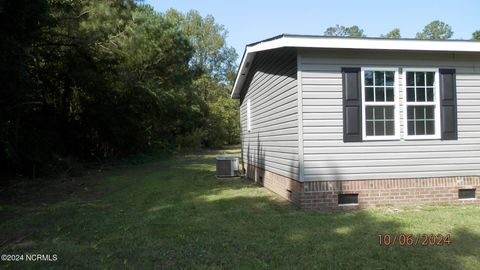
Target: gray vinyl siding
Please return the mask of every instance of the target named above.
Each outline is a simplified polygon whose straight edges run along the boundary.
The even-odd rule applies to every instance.
[[[269,51],[257,53],[252,64],[241,93],[240,119],[241,123],[242,152],[244,162],[260,167],[272,172],[294,179],[298,179],[298,124],[297,73],[297,57],[296,50],[290,49],[278,49]],[[251,130],[247,132],[247,100],[250,100],[251,120]]]
[[[302,86],[304,181],[333,180],[348,180],[451,176],[480,175],[480,57],[473,55],[426,53],[419,54],[402,52],[376,53],[344,51],[331,52],[306,50],[300,53],[299,67]],[[342,88],[341,67],[376,67],[423,68],[456,68],[458,109],[458,141],[425,140],[366,141],[355,143],[343,143]],[[403,139],[403,93],[400,92],[400,135]],[[403,72],[400,72],[400,91],[402,90],[402,80]]]

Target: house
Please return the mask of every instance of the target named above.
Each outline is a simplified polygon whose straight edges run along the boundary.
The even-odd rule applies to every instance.
[[[477,203],[480,180],[480,41],[440,41],[403,39],[351,38],[293,35],[284,34],[246,46],[231,96],[240,100],[242,159],[244,171],[248,176],[272,191],[304,208],[359,208],[375,206],[398,206],[438,203]]]

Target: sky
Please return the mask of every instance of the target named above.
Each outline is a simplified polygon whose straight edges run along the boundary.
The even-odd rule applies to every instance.
[[[235,48],[241,58],[245,45],[284,33],[293,34],[322,35],[326,28],[337,24],[346,26],[357,25],[364,30],[364,34],[370,37],[377,37],[388,32],[394,28],[400,28],[402,37],[413,38],[417,32],[421,31],[425,25],[434,20],[440,20],[449,24],[454,32],[453,39],[470,39],[473,32],[480,29],[480,0],[459,0],[455,1],[437,0],[404,0],[400,1],[376,0],[331,0],[327,1],[299,0],[255,0],[230,1],[222,0],[146,0],[143,2],[150,5],[157,11],[163,12],[170,8],[185,12],[196,9],[203,16],[210,15],[214,16],[216,22],[225,26],[228,31],[227,43]]]

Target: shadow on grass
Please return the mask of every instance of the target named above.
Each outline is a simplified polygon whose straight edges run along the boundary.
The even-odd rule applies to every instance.
[[[171,237],[182,240],[167,248],[168,252],[157,262],[163,266],[175,268],[191,267],[220,268],[232,266],[251,268],[308,268],[355,269],[359,268],[380,269],[416,269],[421,268],[440,269],[474,269],[479,260],[480,235],[466,227],[455,228],[450,231],[433,231],[426,223],[424,227],[415,220],[407,220],[400,218],[402,214],[384,209],[342,212],[303,211],[280,199],[264,189],[247,180],[212,180],[213,171],[199,178],[208,182],[215,181],[214,185],[197,183],[181,189],[176,195],[182,197],[181,205],[170,205],[159,212],[157,218],[161,219],[168,215],[175,215],[180,223],[185,225],[172,231]],[[384,234],[417,233],[451,234],[453,245],[417,247],[380,245],[378,234]],[[182,168],[183,173],[193,175],[203,175],[204,171],[187,166]],[[153,233],[162,233],[153,228]],[[455,211],[454,207],[449,211]]]
[[[452,207],[443,209],[454,213],[462,213],[473,222],[458,226],[453,220],[442,220],[441,215],[442,208],[419,212],[412,219],[403,214],[409,210],[396,212],[385,210],[366,210],[350,212],[328,212],[300,210],[250,181],[238,179],[218,180],[214,177],[215,152],[211,155],[181,158],[159,164],[158,169],[141,176],[133,172],[124,177],[105,180],[105,184],[126,186],[102,197],[100,201],[82,202],[65,200],[49,206],[39,207],[37,213],[28,213],[0,223],[2,229],[12,230],[35,225],[39,230],[20,242],[9,245],[2,253],[38,252],[58,254],[60,261],[53,263],[21,264],[27,268],[46,267],[59,269],[74,268],[176,269],[181,268],[210,269],[240,268],[253,269],[290,269],[294,268],[327,269],[474,269],[480,261],[480,236],[478,231],[467,224],[479,224],[469,213],[474,208],[466,209]],[[380,246],[378,234],[387,233],[392,234],[413,232],[451,234],[453,243],[449,246],[433,247],[422,247]],[[432,228],[429,224],[419,224],[415,217],[422,220],[432,215],[439,215],[432,221],[441,223]],[[19,264],[4,263],[6,267],[15,267]]]

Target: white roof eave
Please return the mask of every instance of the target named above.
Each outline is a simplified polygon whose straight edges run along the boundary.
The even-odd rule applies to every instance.
[[[433,40],[397,39],[356,38],[342,38],[310,36],[292,36],[284,35],[277,38],[258,43],[251,45],[247,45],[239,69],[231,94],[231,98],[239,98],[240,92],[255,54],[255,52],[270,50],[278,48],[290,47],[297,48],[313,48],[336,49],[355,49],[378,50],[395,50],[410,51],[451,52],[480,53],[480,42],[449,40],[445,41]]]

